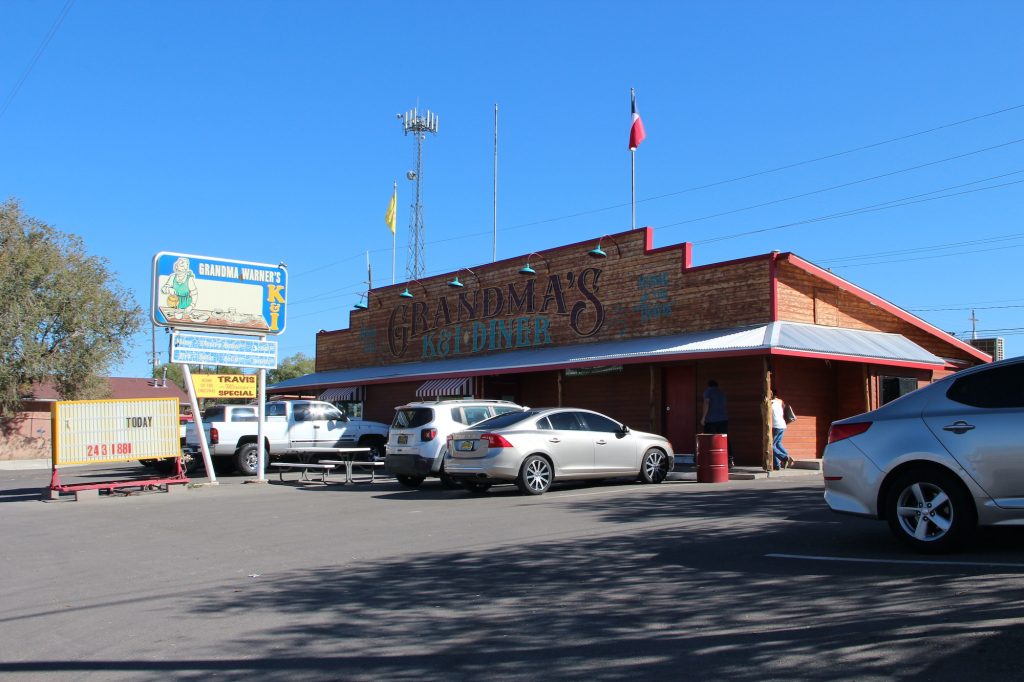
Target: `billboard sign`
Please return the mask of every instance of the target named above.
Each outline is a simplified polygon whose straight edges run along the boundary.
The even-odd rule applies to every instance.
[[[151,398],[145,399],[78,401],[59,401],[54,404],[52,414],[52,450],[53,466],[81,465],[127,461],[144,459],[176,457],[180,455],[179,405],[176,398]]]
[[[230,337],[178,332],[172,336],[170,360],[172,363],[185,364],[218,365],[243,368],[272,369],[277,368],[277,342],[239,337]]]
[[[160,251],[153,259],[151,315],[154,323],[159,326],[202,331],[229,331],[233,333],[255,335],[277,335],[285,330],[287,291],[287,268],[283,265],[274,265]]]
[[[192,379],[197,398],[257,398],[257,376],[240,374],[193,374]]]

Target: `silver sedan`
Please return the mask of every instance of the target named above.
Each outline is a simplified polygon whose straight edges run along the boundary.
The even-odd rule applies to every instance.
[[[826,502],[834,511],[885,519],[895,535],[921,552],[950,550],[968,538],[976,525],[1024,525],[1024,358],[1017,358],[960,371],[865,414],[832,423],[823,459]]]
[[[471,492],[484,492],[494,483],[515,482],[523,494],[539,495],[545,493],[554,481],[624,477],[637,477],[645,483],[660,483],[673,467],[674,453],[668,440],[662,436],[633,430],[609,417],[592,411],[572,408],[542,408],[500,415],[476,424],[474,428],[449,435],[445,467],[448,474]]]

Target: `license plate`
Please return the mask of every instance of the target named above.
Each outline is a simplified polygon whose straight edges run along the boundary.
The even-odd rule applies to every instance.
[[[460,451],[470,451],[474,450],[474,441],[470,440],[463,440],[458,442],[457,449]]]
[[[399,444],[403,445],[408,443],[408,435],[398,435],[398,444]]]

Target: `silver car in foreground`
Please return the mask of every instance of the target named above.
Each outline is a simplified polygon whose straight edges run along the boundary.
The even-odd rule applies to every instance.
[[[674,453],[668,440],[662,436],[632,430],[620,423],[596,412],[572,408],[540,408],[500,415],[476,424],[472,429],[449,435],[445,466],[447,473],[471,492],[485,492],[492,484],[515,482],[523,494],[538,495],[545,493],[554,481],[624,477],[639,477],[642,482],[661,483],[673,467]]]
[[[832,423],[823,458],[826,502],[834,511],[885,519],[896,535],[917,550],[938,552],[952,549],[968,538],[976,525],[1024,525],[1024,357],[966,369],[906,395],[874,411]]]

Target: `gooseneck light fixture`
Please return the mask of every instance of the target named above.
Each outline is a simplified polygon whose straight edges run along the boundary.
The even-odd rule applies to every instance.
[[[532,252],[526,257],[527,262],[518,272],[525,275],[532,275],[536,274],[536,270],[531,266],[531,262],[534,257],[542,261],[547,269],[550,270],[550,265],[546,259],[537,252]]]
[[[409,299],[414,298],[414,294],[410,290],[410,285],[415,283],[419,285],[425,295],[428,293],[426,288],[424,284],[417,279],[413,279],[408,282],[405,287],[403,291],[399,293],[399,297]]]
[[[603,235],[599,240],[596,247],[588,252],[591,257],[598,258],[606,258],[608,254],[602,247],[602,242],[605,240],[611,241],[616,247],[619,258],[621,258],[621,249],[616,240],[614,240],[610,235]]]
[[[376,301],[378,308],[382,307],[383,303],[380,298],[379,293],[370,290],[360,293],[358,301],[354,304],[353,309],[356,310],[365,310],[369,308],[369,303],[372,295]]]
[[[458,274],[463,271],[467,272],[473,275],[477,282],[477,286],[480,287],[480,280],[478,275],[474,271],[469,268],[464,267],[457,270],[454,278],[448,282],[448,286],[456,288],[461,288],[465,286],[459,279]]]

